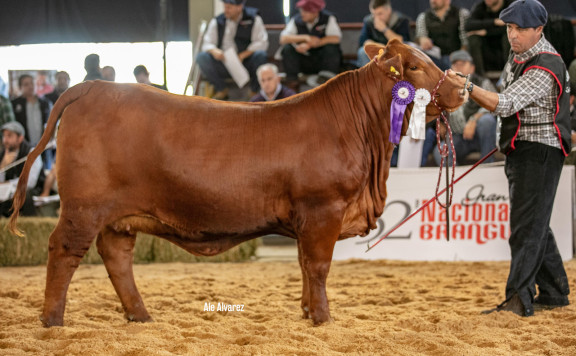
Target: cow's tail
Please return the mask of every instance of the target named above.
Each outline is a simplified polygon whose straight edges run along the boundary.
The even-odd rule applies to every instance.
[[[36,146],[28,155],[24,165],[23,169],[19,178],[15,194],[13,198],[13,203],[12,207],[13,211],[8,224],[9,230],[14,234],[21,237],[24,236],[23,232],[17,228],[17,221],[20,210],[24,203],[26,196],[27,183],[31,167],[36,159],[45,149],[47,145],[54,135],[57,123],[66,107],[81,97],[87,94],[94,84],[93,82],[86,82],[77,85],[69,89],[62,94],[56,102],[51,112],[44,132],[40,140]]]

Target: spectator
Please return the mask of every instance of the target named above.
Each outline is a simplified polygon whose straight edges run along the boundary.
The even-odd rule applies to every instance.
[[[15,121],[15,118],[12,105],[9,99],[5,97],[2,95],[0,95],[0,125],[4,125],[6,123],[11,121]]]
[[[137,82],[143,84],[145,84],[150,85],[159,89],[166,90],[168,89],[165,85],[161,85],[152,83],[151,82],[149,78],[149,73],[147,69],[144,65],[139,65],[134,68],[133,73]]]
[[[45,95],[45,98],[49,100],[54,104],[62,93],[69,88],[70,80],[69,74],[65,71],[61,71],[56,74],[56,86],[52,92]]]
[[[452,129],[454,146],[456,153],[457,165],[465,165],[467,155],[472,152],[480,152],[481,157],[485,156],[496,147],[496,129],[497,121],[496,117],[487,110],[479,106],[476,102],[469,100],[454,112],[450,114],[449,122]],[[497,91],[490,80],[482,77],[475,73],[475,67],[471,55],[467,52],[463,50],[454,51],[450,56],[450,60],[452,64],[452,70],[459,72],[465,75],[470,75],[470,82],[483,88],[495,92]],[[437,163],[439,164],[440,158],[437,146],[434,151]],[[490,163],[494,161],[494,156],[490,156],[485,162]],[[441,133],[442,138],[445,134],[445,128]],[[451,154],[448,161],[451,162]]]
[[[38,97],[35,93],[35,88],[33,76],[27,74],[23,74],[19,78],[18,82],[21,96],[11,101],[16,119],[25,129],[25,139],[31,146],[36,146],[42,135],[51,110],[51,102],[45,99]]]
[[[416,42],[424,51],[429,53],[436,45],[440,50],[440,57],[438,58],[431,55],[431,59],[443,70],[450,68],[449,54],[460,49],[466,49],[467,45],[467,40],[464,27],[469,14],[468,10],[459,8],[451,5],[451,0],[430,0],[430,9],[418,15],[416,22]]]
[[[100,66],[100,57],[96,54],[90,54],[85,58],[84,67],[87,73],[83,81],[102,79],[102,76]]]
[[[313,74],[318,73],[324,81],[335,75],[339,72],[342,56],[340,46],[340,42],[342,35],[340,28],[334,15],[324,9],[325,5],[324,0],[301,0],[296,3],[299,13],[291,19],[280,35],[280,44],[284,45],[282,50],[283,64],[287,77],[287,86],[297,92],[299,91],[298,73]]]
[[[0,77],[0,96],[4,96],[5,98],[9,98],[9,92],[8,87],[5,81],[4,81],[2,77]]]
[[[224,12],[210,21],[203,41],[202,52],[198,54],[197,61],[203,76],[215,87],[215,92],[212,98],[219,100],[224,100],[228,98],[228,89],[224,80],[231,76],[223,63],[225,50],[233,49],[237,54],[239,59],[250,74],[250,83],[251,97],[257,93],[260,89],[257,78],[256,69],[267,61],[268,36],[262,19],[259,15],[257,9],[244,6],[244,0],[222,0],[224,4]]]
[[[467,31],[469,46],[469,51],[474,61],[477,74],[482,75],[487,71],[501,71],[505,64],[509,54],[510,48],[507,38],[505,24],[499,17],[501,11],[509,6],[513,0],[480,0],[472,9],[470,16],[466,22],[465,29]]]
[[[261,66],[257,69],[257,75],[260,86],[260,92],[250,99],[251,102],[257,102],[277,100],[285,98],[296,94],[293,90],[281,84],[281,79],[278,73],[278,66],[268,63]]]
[[[12,167],[9,166],[27,156],[31,149],[31,147],[24,137],[25,133],[24,127],[17,121],[5,123],[1,128],[2,134],[2,145],[3,149],[0,153],[0,184],[5,189],[11,190],[9,186],[15,187],[17,183],[23,167],[23,162]],[[29,174],[26,199],[21,211],[21,215],[26,216],[36,215],[32,196],[40,193],[44,183],[44,178],[41,159],[37,158],[33,164]],[[10,194],[10,199],[0,202],[0,213],[6,217],[10,216],[12,205],[12,194]]]
[[[54,88],[50,83],[47,77],[47,72],[43,70],[39,71],[38,72],[36,78],[36,93],[39,97],[43,97],[54,90]]]
[[[102,68],[102,79],[108,81],[115,82],[115,71],[114,67],[110,66],[106,66]]]
[[[363,48],[364,44],[374,43],[387,44],[389,40],[396,39],[403,41],[410,41],[410,20],[405,16],[393,10],[391,6],[391,0],[371,0],[369,6],[371,14],[366,16],[363,21],[363,25],[359,41],[358,58],[357,63],[358,67],[362,67],[370,61]]]

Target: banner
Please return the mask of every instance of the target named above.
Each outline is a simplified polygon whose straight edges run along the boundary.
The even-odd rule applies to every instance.
[[[371,246],[395,226],[428,200],[433,199],[438,178],[438,168],[391,169],[387,184],[388,195],[384,212],[378,220],[378,227],[365,237],[355,237],[337,242],[333,255],[334,261],[353,258],[364,259],[424,260],[429,261],[494,261],[511,259],[508,239],[510,234],[509,217],[510,202],[508,191],[508,185],[503,166],[480,166],[455,185],[452,205],[449,210],[450,219],[450,241],[446,241],[446,211],[435,202],[429,205],[372,249],[366,253],[367,246]],[[573,225],[574,166],[564,166],[557,191],[550,225],[555,236],[562,258],[566,260],[572,259],[574,242]],[[456,167],[456,179],[470,167]],[[444,194],[440,199],[444,204],[445,198]]]

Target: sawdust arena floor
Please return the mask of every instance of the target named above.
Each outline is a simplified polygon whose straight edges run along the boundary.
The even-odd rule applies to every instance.
[[[300,304],[301,278],[298,262],[259,262],[212,264],[173,264],[135,265],[136,280],[154,323],[129,323],[123,318],[120,303],[102,265],[81,265],[73,278],[68,294],[64,327],[42,328],[38,318],[43,302],[45,267],[0,268],[0,355],[336,355],[340,354],[379,355],[576,355],[576,300],[570,295],[571,306],[537,313],[534,317],[522,318],[508,312],[480,315],[482,310],[494,307],[503,297],[509,262],[454,263],[435,262],[361,261],[333,262],[328,281],[328,295],[334,323],[313,328],[310,321],[301,319]],[[243,311],[204,311],[205,305],[218,307],[218,303],[244,305]],[[576,290],[576,259],[565,263],[572,291]]]

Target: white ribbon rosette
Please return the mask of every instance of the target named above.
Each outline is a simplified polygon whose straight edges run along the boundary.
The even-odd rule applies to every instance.
[[[425,139],[426,111],[426,106],[430,103],[431,99],[431,95],[427,89],[421,88],[416,90],[414,100],[413,99],[414,104],[411,115],[408,128],[406,134],[415,139]]]

